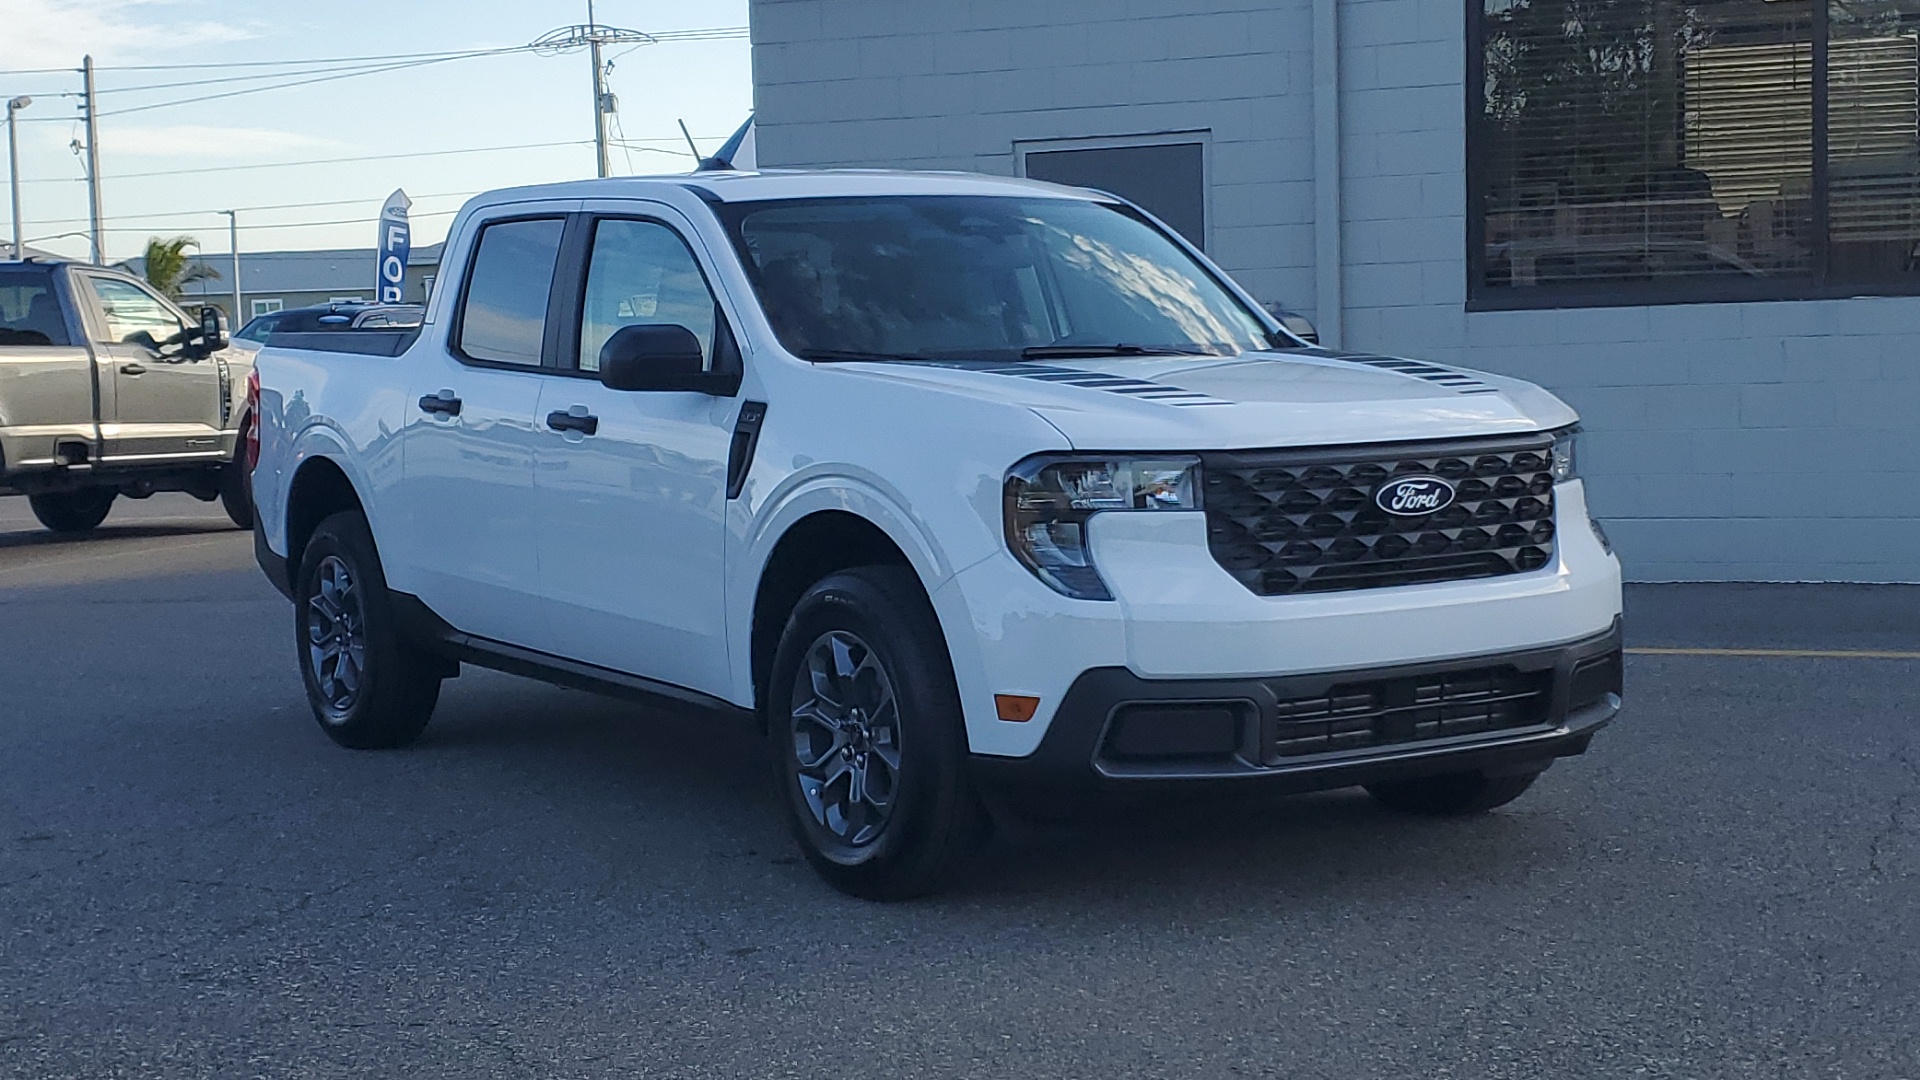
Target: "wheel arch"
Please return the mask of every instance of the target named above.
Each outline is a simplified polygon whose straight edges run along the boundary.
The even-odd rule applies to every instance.
[[[328,456],[316,455],[308,458],[299,465],[288,488],[284,520],[289,574],[297,573],[307,543],[320,523],[333,514],[348,511],[365,512],[365,506],[355,485],[339,462]]]
[[[779,638],[796,604],[809,587],[832,573],[864,566],[895,565],[912,571],[926,593],[927,585],[902,546],[879,525],[858,513],[843,509],[815,510],[793,522],[782,532],[762,566],[755,589],[750,622],[750,678],[755,702],[763,701]]]

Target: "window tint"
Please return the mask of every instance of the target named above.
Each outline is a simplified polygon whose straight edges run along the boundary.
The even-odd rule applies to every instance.
[[[162,345],[178,342],[184,333],[184,326],[178,317],[157,297],[129,282],[104,277],[87,277],[87,281],[97,301],[104,323],[103,340],[110,343],[134,344],[157,350]]]
[[[463,354],[474,359],[537,367],[541,363],[547,306],[564,222],[554,219],[503,222],[487,226],[481,233],[466,292],[458,345]]]
[[[44,271],[0,271],[0,346],[62,346],[70,344],[59,301],[53,290],[51,275]]]
[[[844,359],[854,354],[942,359],[1021,360],[1032,348],[1126,347],[1229,356],[1270,345],[1260,321],[1170,237],[1117,207],[1079,200],[951,196],[894,196],[727,204],[717,209],[732,229],[763,308],[785,347],[806,359]]]
[[[1555,306],[1552,294],[1530,299],[1528,289],[1557,287],[1601,303],[1722,297],[1731,283],[1742,297],[1800,297],[1873,286],[1901,293],[1920,289],[1920,0],[1613,0],[1471,0],[1479,43],[1467,83],[1481,97],[1468,131],[1474,243],[1481,248],[1475,295],[1506,306]]]
[[[580,371],[598,371],[601,351],[607,339],[625,326],[678,324],[697,336],[710,369],[717,306],[690,251],[676,233],[659,223],[625,220],[604,220],[597,223],[583,307],[579,362]]]

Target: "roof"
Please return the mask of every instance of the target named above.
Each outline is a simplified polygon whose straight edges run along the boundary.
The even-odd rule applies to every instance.
[[[470,200],[468,207],[533,199],[578,199],[634,197],[653,187],[668,185],[684,190],[691,189],[722,202],[838,196],[883,195],[964,195],[1080,198],[1097,197],[1086,190],[1033,180],[963,172],[842,169],[815,170],[713,171],[661,176],[596,179],[496,190]]]
[[[23,244],[22,248],[26,258],[46,263],[64,263],[76,261],[46,250],[37,248],[29,244]],[[0,261],[9,261],[16,258],[10,241],[0,241]]]
[[[272,293],[372,291],[374,285],[376,258],[373,248],[241,253],[241,285],[246,293]],[[230,295],[233,287],[228,277],[231,273],[231,256],[220,254],[195,255],[193,263],[207,265],[221,276],[215,279],[190,282],[185,288],[186,295],[215,297]],[[437,266],[443,244],[435,243],[410,250],[408,266]],[[138,272],[141,260],[135,259],[127,263]]]

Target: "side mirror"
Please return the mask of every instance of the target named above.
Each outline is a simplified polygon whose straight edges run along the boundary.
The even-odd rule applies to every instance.
[[[199,310],[201,347],[209,354],[225,349],[229,345],[228,324],[227,319],[216,307],[204,306]]]
[[[1287,332],[1313,346],[1319,345],[1319,336],[1313,323],[1303,315],[1287,310],[1278,305],[1268,305],[1268,310]]]
[[[698,338],[686,327],[675,324],[660,325],[634,325],[621,328],[606,341],[600,353],[600,382],[610,389],[624,391],[688,391],[711,392],[714,380],[705,367],[705,357]]]

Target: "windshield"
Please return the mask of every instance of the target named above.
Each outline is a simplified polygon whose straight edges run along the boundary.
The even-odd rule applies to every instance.
[[[771,324],[787,350],[808,359],[956,359],[1013,360],[1073,356],[1180,354],[1226,356],[1271,347],[1272,341],[1259,318],[1170,238],[1121,207],[1078,200],[1009,197],[889,196],[758,202],[718,206]]]

